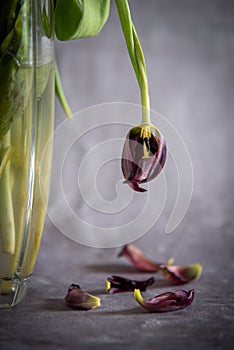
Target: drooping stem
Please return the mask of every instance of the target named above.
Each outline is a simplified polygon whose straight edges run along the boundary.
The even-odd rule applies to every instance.
[[[151,123],[150,116],[150,103],[148,90],[148,86],[146,66],[143,51],[133,23],[131,17],[129,6],[127,0],[115,0],[121,24],[122,28],[125,38],[128,51],[136,76],[140,89],[141,94],[142,114],[142,123],[149,124]]]
[[[59,70],[57,64],[55,64],[55,88],[56,94],[59,99],[62,106],[68,118],[71,118],[72,114],[72,113],[66,99],[63,89],[60,77]]]
[[[0,228],[2,243],[2,251],[5,253],[14,254],[15,250],[15,227],[13,207],[11,189],[11,171],[10,167],[11,167],[9,159],[8,160],[4,167],[4,171],[2,173],[0,180]],[[4,137],[3,145],[2,143],[3,151],[6,154],[3,149],[10,150],[10,132]],[[10,151],[5,151],[8,152],[8,156]]]

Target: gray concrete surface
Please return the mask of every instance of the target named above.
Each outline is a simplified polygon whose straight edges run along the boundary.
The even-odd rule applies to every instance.
[[[169,187],[169,197],[160,219],[149,232],[135,243],[149,256],[158,261],[165,261],[173,255],[177,263],[186,264],[198,261],[205,267],[201,279],[184,287],[185,289],[194,288],[196,294],[194,302],[189,308],[177,312],[162,314],[149,314],[137,305],[131,293],[112,295],[105,294],[105,278],[112,273],[132,278],[148,278],[149,274],[138,274],[126,261],[117,258],[119,248],[105,249],[96,249],[79,245],[64,237],[47,218],[39,256],[26,299],[13,310],[0,310],[0,348],[5,350],[16,349],[102,349],[106,347],[113,349],[233,349],[234,343],[234,312],[233,308],[234,296],[233,277],[234,273],[233,252],[234,245],[233,192],[233,156],[234,140],[233,136],[234,84],[234,1],[210,0],[156,0],[148,1],[132,0],[131,5],[134,21],[141,38],[147,62],[152,107],[165,116],[173,123],[182,135],[189,149],[194,169],[194,191],[190,207],[180,226],[170,236],[164,233],[166,223],[176,196],[176,183],[169,160],[167,168]],[[118,101],[139,103],[139,93],[126,51],[113,2],[110,20],[99,37],[77,42],[56,43],[56,52],[67,95],[74,112],[96,104]],[[82,288],[100,296],[103,305],[95,310],[87,312],[74,311],[67,308],[63,301],[68,286],[71,282],[80,284]],[[156,284],[143,295],[150,297],[167,290],[176,289],[158,278]],[[56,107],[56,126],[65,118],[57,102]],[[116,177],[104,179],[109,186],[115,185]],[[69,193],[73,192],[73,183],[71,179]],[[70,174],[73,180],[71,163]]]

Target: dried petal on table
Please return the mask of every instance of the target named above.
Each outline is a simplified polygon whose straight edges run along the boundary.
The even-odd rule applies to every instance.
[[[124,246],[122,250],[119,254],[118,256],[121,257],[125,257],[133,266],[137,267],[138,270],[146,272],[155,272],[159,271],[160,265],[160,264],[154,262],[144,256],[143,252],[132,244],[129,244]]]
[[[196,263],[191,265],[186,266],[176,265],[169,265],[165,264],[165,265],[161,264],[160,268],[160,272],[165,279],[167,279],[172,282],[178,284],[184,284],[200,278],[202,271],[202,267],[200,264]]]
[[[139,289],[135,289],[134,294],[135,300],[144,308],[151,312],[163,312],[174,311],[182,309],[188,306],[193,302],[195,293],[193,289],[187,292],[184,290],[178,290],[175,292],[166,292],[152,298],[148,300],[144,300],[141,294]]]
[[[82,290],[79,285],[73,284],[71,284],[65,297],[65,301],[67,306],[77,309],[82,310],[90,310],[96,308],[100,306],[100,298],[99,298],[88,293]]]
[[[142,281],[138,281],[130,279],[125,278],[120,276],[111,276],[106,279],[106,291],[113,294],[114,293],[125,292],[130,291],[134,291],[134,289],[138,289],[142,291],[145,291],[147,287],[152,285],[155,281],[154,277],[152,277],[146,280]]]

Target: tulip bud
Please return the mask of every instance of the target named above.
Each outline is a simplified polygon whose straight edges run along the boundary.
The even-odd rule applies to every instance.
[[[134,127],[127,134],[123,150],[121,166],[124,177],[129,186],[135,191],[142,192],[147,191],[139,186],[139,184],[148,182],[156,177],[162,169],[166,160],[166,142],[163,136],[155,126],[151,124],[141,124]]]

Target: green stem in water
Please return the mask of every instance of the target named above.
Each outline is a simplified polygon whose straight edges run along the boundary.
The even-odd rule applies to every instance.
[[[142,123],[147,124],[151,124],[150,115],[150,103],[148,90],[148,86],[146,66],[143,51],[133,23],[132,22],[131,15],[129,7],[127,0],[115,0],[121,24],[122,28],[125,38],[128,51],[136,76],[140,89],[141,94],[142,114]]]
[[[2,243],[2,251],[5,253],[14,254],[15,250],[15,228],[13,206],[11,194],[11,173],[10,168],[11,166],[8,158],[8,160],[5,164],[3,172],[0,179],[0,228]],[[9,154],[10,146],[10,131],[5,137],[2,145],[4,154]],[[4,153],[4,149],[6,150]]]
[[[0,180],[1,178],[1,177],[8,162],[11,158],[13,154],[13,150],[11,146],[10,146],[6,148],[3,148],[0,153]]]

